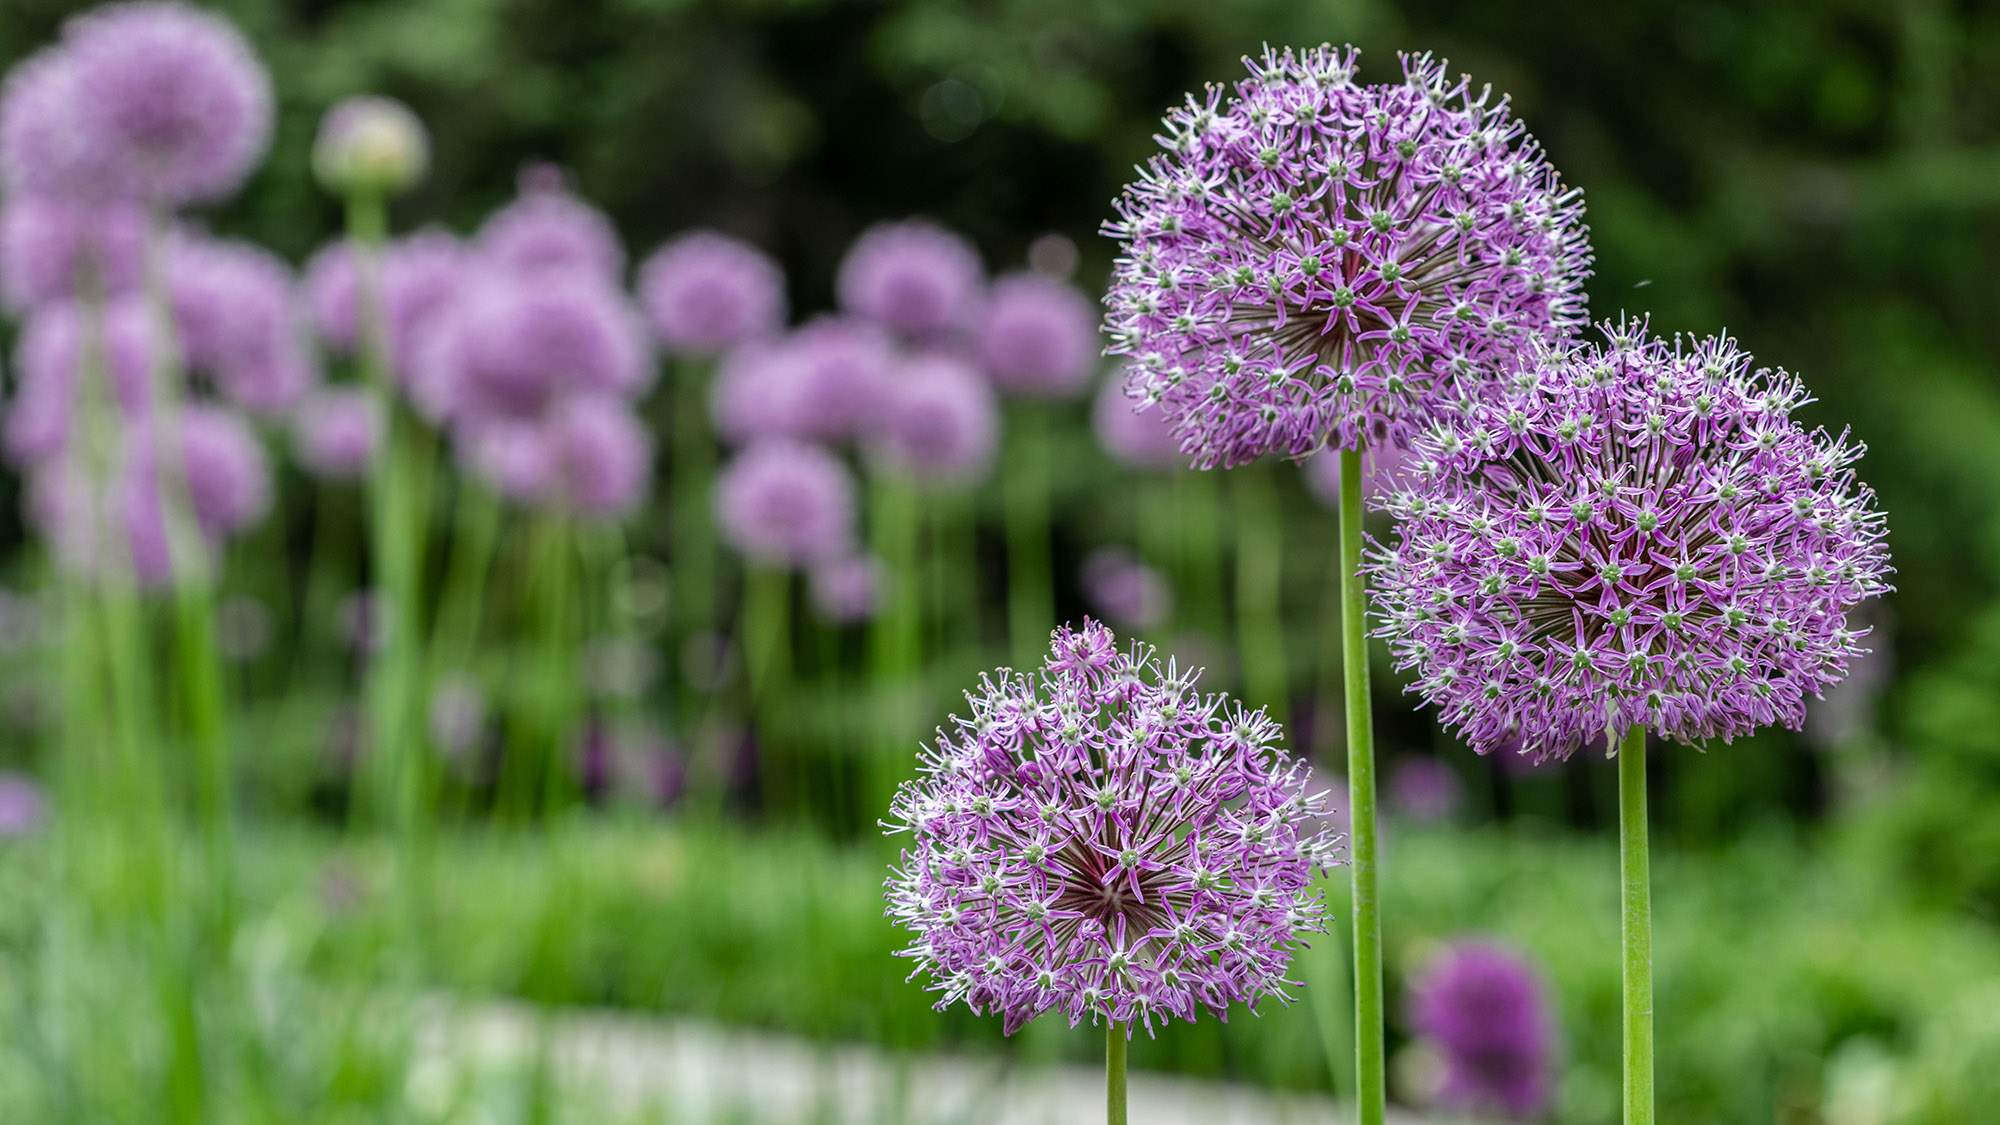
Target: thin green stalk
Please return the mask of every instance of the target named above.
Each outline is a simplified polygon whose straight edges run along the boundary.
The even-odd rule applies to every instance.
[[[454,512],[447,576],[429,663],[433,675],[465,669],[476,652],[487,584],[502,523],[502,505],[496,493],[475,481],[462,478]]]
[[[921,519],[918,494],[908,482],[881,473],[874,482],[871,527],[872,547],[886,570],[887,600],[870,628],[870,658],[876,691],[904,687],[903,681],[916,672],[921,664],[921,584],[918,561]]]
[[[1283,538],[1281,520],[1268,465],[1247,467],[1230,475],[1236,502],[1236,596],[1239,645],[1245,694],[1249,703],[1266,709],[1281,725],[1287,721],[1287,671],[1281,613],[1282,559]]]
[[[1646,730],[1641,726],[1629,731],[1618,754],[1623,966],[1623,1083],[1624,1125],[1651,1125],[1654,1119],[1653,979],[1646,787]]]
[[[1350,814],[1350,871],[1352,887],[1353,947],[1355,969],[1357,1092],[1358,1119],[1361,1125],[1381,1125],[1386,1111],[1383,1016],[1383,984],[1378,891],[1376,793],[1363,580],[1360,572],[1362,541],[1362,450],[1341,450],[1341,490],[1339,524],[1342,634]]]
[[[672,365],[668,372],[672,392],[673,460],[671,527],[675,614],[681,636],[716,627],[715,610],[720,601],[718,579],[720,564],[711,513],[711,485],[715,470],[716,451],[707,408],[710,365],[685,359]]]
[[[1108,1024],[1106,1056],[1107,1098],[1107,1125],[1127,1125],[1127,1053],[1128,1043],[1127,1022],[1114,1020]]]
[[[791,594],[792,574],[788,570],[767,566],[753,566],[747,569],[739,644],[746,658],[750,709],[764,757],[761,767],[767,802],[774,796],[773,779],[786,773],[775,760],[786,747],[784,720],[785,694],[790,673]]]
[[[568,740],[577,727],[578,701],[573,664],[576,647],[570,628],[572,537],[568,519],[552,510],[541,515],[542,560],[541,567],[542,656],[539,680],[544,696],[542,707],[546,752],[542,808],[551,815],[573,799]]]
[[[1016,413],[1008,437],[1009,452],[1001,485],[1008,564],[1008,598],[1010,643],[1018,667],[1036,667],[1055,627],[1050,532],[1050,443],[1047,435],[1054,418],[1042,411],[1024,405]]]
[[[1182,555],[1182,570],[1177,591],[1191,611],[1182,620],[1212,638],[1224,637],[1223,608],[1226,602],[1221,571],[1220,552],[1222,525],[1215,473],[1190,471],[1176,474]]]

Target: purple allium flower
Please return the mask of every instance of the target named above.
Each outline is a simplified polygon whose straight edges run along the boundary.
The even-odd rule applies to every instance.
[[[891,342],[879,328],[867,322],[823,316],[781,340],[750,344],[731,353],[723,363],[712,389],[712,411],[718,432],[727,441],[739,444],[761,438],[782,437],[829,442],[842,441],[873,426],[884,408],[897,360]]]
[[[967,362],[945,353],[926,353],[907,361],[893,378],[886,408],[872,428],[874,457],[888,469],[926,487],[948,487],[972,482],[984,476],[992,467],[1000,436],[1000,408],[989,381]]]
[[[429,168],[431,140],[422,122],[406,104],[389,97],[365,95],[346,99],[329,109],[321,120],[312,153],[313,170],[324,187],[338,195],[358,191],[389,195],[400,193],[422,180]]]
[[[547,500],[554,492],[558,463],[558,451],[550,427],[542,420],[478,417],[462,420],[453,430],[454,445],[464,473],[484,483],[505,499],[522,504],[538,504]]]
[[[923,336],[969,327],[982,297],[983,269],[977,250],[965,239],[927,221],[912,221],[879,224],[864,232],[849,250],[839,268],[837,287],[841,308],[910,335]]]
[[[1158,406],[1148,406],[1136,403],[1125,393],[1122,379],[1112,378],[1102,383],[1093,405],[1092,422],[1099,444],[1114,460],[1129,467],[1150,470],[1163,470],[1186,466],[1188,458],[1180,452],[1180,440]]]
[[[1871,637],[1872,648],[1850,662],[1847,677],[1826,690],[1822,698],[1808,705],[1804,729],[1808,742],[1822,750],[1837,749],[1858,733],[1870,729],[1874,721],[1879,695],[1889,685],[1895,666],[1894,654],[1883,634],[1876,632]]]
[[[381,301],[397,378],[407,378],[424,333],[437,320],[465,282],[467,254],[459,240],[443,230],[428,229],[389,243],[383,252]],[[308,264],[304,285],[315,328],[324,344],[343,355],[354,351],[358,336],[358,275],[351,247],[343,241],[325,245]]]
[[[62,48],[74,69],[74,124],[87,143],[115,156],[125,176],[145,196],[172,204],[216,200],[233,193],[267,149],[272,128],[273,98],[269,75],[242,34],[227,19],[172,0],[140,0],[100,7],[73,19],[66,27]]]
[[[511,271],[535,273],[550,270],[574,270],[608,285],[616,285],[624,269],[625,253],[617,231],[605,215],[569,190],[563,171],[550,165],[533,165],[522,170],[518,199],[490,216],[477,235],[476,251],[488,263]]]
[[[434,419],[537,421],[560,399],[576,395],[630,396],[642,390],[651,374],[643,328],[635,312],[619,291],[582,271],[558,271],[552,275],[488,274],[469,286],[441,315],[427,336],[413,372],[412,395],[419,409]]]
[[[1413,1029],[1436,1045],[1445,1065],[1437,1100],[1452,1109],[1501,1113],[1523,1120],[1542,1118],[1550,1109],[1555,1031],[1546,989],[1534,968],[1517,954],[1483,942],[1469,941],[1457,944],[1426,969],[1411,989],[1410,1018]]]
[[[1364,501],[1373,504],[1392,494],[1408,471],[1411,457],[1408,451],[1391,443],[1369,445],[1363,452],[1363,485]],[[1341,459],[1339,451],[1329,448],[1313,454],[1299,464],[1308,491],[1327,508],[1338,510],[1341,488]]]
[[[1751,370],[1751,358],[1727,338],[1666,343],[1634,322],[1604,328],[1605,344],[1542,345],[1516,386],[1460,418],[1444,418],[1416,445],[1419,463],[1390,508],[1401,519],[1391,548],[1373,553],[1370,564],[1385,638],[1421,693],[1482,753],[1518,740],[1528,754],[1565,756],[1584,740],[1641,726],[1677,741],[1728,740],[1769,723],[1800,724],[1805,700],[1839,679],[1865,632],[1847,628],[1846,611],[1889,588],[1883,517],[1851,468],[1863,447],[1802,425],[1790,415],[1809,398],[1801,383],[1784,371]]]
[[[11,462],[24,468],[43,463],[65,449],[80,405],[82,365],[88,316],[84,307],[74,302],[57,302],[39,308],[27,321],[16,343],[15,363],[17,393],[8,406],[4,430],[4,447]],[[142,420],[149,413],[154,331],[144,303],[135,294],[113,300],[103,311],[102,350],[109,376],[110,403],[124,420]]]
[[[329,387],[310,395],[293,416],[293,445],[300,462],[314,476],[327,480],[349,481],[361,478],[371,466],[381,445],[383,427],[380,409],[372,393],[358,387]]]
[[[614,518],[628,514],[640,504],[652,479],[653,444],[648,430],[623,402],[594,396],[565,403],[550,424],[555,456],[554,500],[579,515]]]
[[[0,771],[0,839],[19,839],[33,835],[40,830],[46,819],[48,803],[39,784],[26,775],[9,771]]]
[[[184,482],[197,524],[211,540],[219,540],[250,527],[268,512],[272,499],[271,473],[264,448],[247,422],[234,411],[202,404],[184,406],[178,421]]]
[[[1463,784],[1455,770],[1435,758],[1411,758],[1396,766],[1388,780],[1388,796],[1391,804],[1402,816],[1419,823],[1434,823],[1447,820],[1457,813],[1463,802]]]
[[[784,274],[775,261],[754,246],[714,231],[698,230],[679,236],[656,250],[642,265],[639,276],[639,299],[656,339],[669,353],[702,356],[720,354],[750,342],[774,336],[783,326],[787,311]]]
[[[127,202],[92,206],[38,197],[9,197],[0,208],[0,296],[8,310],[20,313],[54,302],[83,298],[86,282],[103,295],[118,295],[139,287],[147,224],[143,210]]]
[[[1133,392],[1162,406],[1200,467],[1233,466],[1274,451],[1300,457],[1328,444],[1347,449],[1394,437],[1456,378],[1498,369],[1530,337],[1580,326],[1589,256],[1579,194],[1561,186],[1539,147],[1488,89],[1475,93],[1428,56],[1404,56],[1401,84],[1366,86],[1355,83],[1356,52],[1323,47],[1301,53],[1268,51],[1229,97],[1217,86],[1166,117],[1165,148],[1118,203],[1119,218],[1104,229],[1123,244],[1106,304],[1113,352],[1133,357]]]
[[[819,446],[773,438],[751,445],[725,466],[715,482],[715,504],[720,532],[730,545],[758,565],[796,568],[844,557],[851,549],[854,533],[853,482],[843,462]]]
[[[45,47],[12,69],[0,94],[0,184],[11,199],[39,198],[96,205],[132,197],[137,187],[119,158],[123,153],[97,130],[85,131],[77,113],[83,98],[72,51]]]
[[[998,386],[1006,392],[1030,397],[1067,398],[1081,393],[1095,369],[1100,351],[1096,313],[1089,298],[1073,286],[1032,272],[1004,277],[994,284],[983,311],[979,340],[980,358]]]
[[[886,578],[884,565],[873,555],[856,554],[815,565],[811,570],[809,588],[813,607],[821,618],[834,624],[850,624],[871,620],[879,610]]]
[[[1155,1021],[1192,1020],[1204,1006],[1224,1019],[1231,1003],[1290,998],[1284,972],[1300,935],[1325,929],[1313,875],[1334,863],[1335,840],[1307,824],[1323,798],[1304,787],[1304,765],[1275,746],[1283,733],[1268,716],[1195,691],[1196,674],[1158,665],[1145,645],[1121,652],[1108,628],[1090,621],[1055,632],[1051,656],[1037,675],[1002,669],[967,696],[972,710],[921,754],[921,777],[898,790],[888,825],[911,836],[886,886],[889,915],[913,934],[906,951],[945,1007],[962,999],[978,1014],[1001,1013],[1010,1034],[1044,1011],[1059,1010],[1074,1024],[1103,1016],[1152,1029]]]
[[[1127,629],[1148,630],[1159,626],[1171,615],[1174,601],[1172,588],[1165,576],[1156,569],[1144,563],[1132,551],[1119,547],[1100,547],[1086,556],[1079,571],[1080,584],[1086,599],[1099,613]]]
[[[223,394],[247,410],[266,415],[288,412],[318,382],[319,372],[305,337],[302,310],[288,265],[274,255],[249,243],[182,237],[173,241],[169,253],[169,278],[178,340],[191,367],[209,374]]]

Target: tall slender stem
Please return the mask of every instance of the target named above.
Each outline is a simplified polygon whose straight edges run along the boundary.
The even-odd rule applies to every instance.
[[[1653,1037],[1653,980],[1646,785],[1646,730],[1637,726],[1628,733],[1618,754],[1623,966],[1623,1076],[1625,1125],[1651,1125],[1654,1119]]]
[[[776,795],[773,779],[797,780],[794,772],[774,762],[774,751],[789,752],[784,727],[783,702],[790,673],[791,607],[792,572],[781,567],[753,565],[747,568],[739,636],[748,675],[749,709],[763,756],[759,769],[768,805]]]
[[[1106,1062],[1107,1096],[1107,1125],[1127,1125],[1126,1065],[1128,1041],[1127,1021],[1114,1021],[1109,1022],[1107,1033]]]
[[[1049,486],[1050,476],[1048,430],[1053,420],[1049,414],[1023,405],[1016,413],[1009,434],[1010,453],[1002,482],[1003,511],[1008,555],[1008,595],[1010,642],[1019,667],[1033,667],[1046,646],[1054,624]]]
[[[1378,889],[1375,762],[1373,752],[1363,584],[1360,569],[1362,541],[1362,451],[1352,448],[1341,452],[1341,486],[1339,526],[1342,630],[1350,815],[1350,864],[1354,942],[1358,1121],[1363,1125],[1381,1125],[1386,1111],[1383,1017],[1383,987]]]

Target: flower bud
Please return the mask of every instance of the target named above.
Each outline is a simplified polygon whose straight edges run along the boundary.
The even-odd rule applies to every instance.
[[[403,192],[423,179],[430,163],[430,138],[420,119],[402,102],[381,96],[365,95],[347,99],[330,109],[322,119],[312,154],[314,172],[327,191],[341,195],[357,192],[372,192],[387,196]]]

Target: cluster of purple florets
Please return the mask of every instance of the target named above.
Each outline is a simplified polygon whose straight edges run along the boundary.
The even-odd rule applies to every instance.
[[[1860,602],[1889,588],[1883,517],[1852,471],[1862,446],[1801,424],[1792,414],[1809,399],[1803,385],[1785,372],[1760,369],[1729,338],[1666,341],[1631,322],[1605,328],[1603,343],[1545,345],[1511,385],[1462,415],[1441,419],[1416,444],[1416,465],[1389,507],[1400,521],[1392,545],[1376,554],[1371,568],[1384,635],[1420,690],[1476,749],[1511,746],[1534,756],[1565,756],[1588,739],[1641,727],[1680,741],[1726,740],[1774,722],[1797,728],[1807,699],[1839,679],[1861,648],[1846,615]]]
[[[962,1000],[978,1013],[1000,1013],[1010,1034],[1043,1012],[1058,1011],[1072,1023],[1107,1018],[1143,1027],[1288,995],[1287,963],[1300,936],[1323,928],[1323,910],[1313,878],[1335,861],[1335,840],[1322,828],[1323,797],[1307,789],[1307,767],[1275,747],[1281,732],[1270,718],[1196,691],[1195,674],[1158,665],[1143,645],[1122,651],[1109,630],[1088,620],[1081,629],[1058,629],[1045,668],[1033,676],[1002,670],[967,696],[971,710],[921,756],[922,778],[901,788],[892,806],[892,829],[910,834],[901,863],[887,883],[888,912],[913,937],[906,951],[945,1007]]]
[[[1166,117],[1161,153],[1117,202],[1119,218],[1105,229],[1122,248],[1106,304],[1114,352],[1131,357],[1133,396],[1162,409],[1199,467],[1234,466],[1270,453],[1301,457],[1327,445],[1346,448],[1397,439],[1458,381],[1481,378],[1503,367],[1523,340],[1580,326],[1589,259],[1579,195],[1561,185],[1539,147],[1488,89],[1474,92],[1428,56],[1405,56],[1403,83],[1367,86],[1356,81],[1357,52],[1323,47],[1301,53],[1268,50],[1230,94],[1215,86]]]
[[[1536,1120],[1547,1114],[1552,1100],[1556,1059],[1556,1025],[1545,985],[1533,966],[1514,952],[1486,941],[1463,941],[1445,950],[1413,980],[1409,1005],[1411,1027],[1438,1054],[1441,1065],[1430,1100],[1453,1110],[1502,1115],[1511,1120]]]

